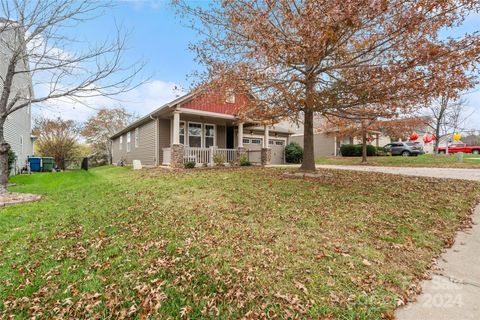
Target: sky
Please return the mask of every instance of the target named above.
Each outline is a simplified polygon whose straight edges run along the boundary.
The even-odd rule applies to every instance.
[[[177,96],[187,91],[192,83],[192,72],[201,71],[202,67],[195,61],[195,54],[188,49],[189,44],[196,41],[196,33],[187,27],[176,15],[174,10],[169,4],[169,0],[160,1],[154,0],[117,0],[116,6],[96,19],[80,25],[73,30],[68,31],[76,38],[89,42],[101,41],[112,36],[115,32],[116,25],[120,25],[122,29],[128,33],[128,43],[129,49],[125,52],[124,59],[126,65],[142,59],[146,63],[143,73],[143,77],[148,77],[150,81],[139,87],[112,100],[105,98],[96,98],[89,101],[88,105],[95,108],[123,106],[132,113],[141,116],[172,100]],[[68,101],[55,101],[43,106],[34,106],[34,113],[52,117],[59,117],[83,121],[95,113],[95,109],[79,104],[73,104]],[[470,128],[480,130],[480,86],[463,95],[467,102],[466,113],[471,115],[465,125]],[[474,14],[469,17],[461,27],[448,35],[457,35],[478,30],[480,29],[480,14]]]

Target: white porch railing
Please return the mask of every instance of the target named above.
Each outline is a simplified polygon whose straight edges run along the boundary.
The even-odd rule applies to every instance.
[[[198,164],[210,163],[210,149],[208,148],[188,147],[184,147],[184,163],[191,161],[193,161],[197,163]]]
[[[214,155],[218,154],[222,155],[225,163],[229,163],[237,161],[237,149],[231,149],[212,147],[208,148],[188,147],[184,147],[184,151],[183,162],[185,163],[190,161],[194,161],[198,165],[207,164],[211,166],[215,164],[213,160]],[[163,155],[163,159],[162,164],[167,165],[171,163],[171,148],[162,148]]]
[[[214,154],[221,154],[225,160],[226,163],[230,163],[236,161],[237,155],[236,149],[229,149],[215,148],[214,150]]]

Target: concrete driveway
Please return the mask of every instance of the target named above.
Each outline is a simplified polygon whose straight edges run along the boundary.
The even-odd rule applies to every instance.
[[[449,168],[437,168],[415,167],[388,167],[372,166],[350,165],[317,165],[316,168],[326,168],[344,170],[364,171],[373,172],[377,172],[395,174],[428,177],[443,178],[456,179],[480,181],[480,169],[471,169]]]
[[[422,282],[423,293],[418,296],[416,301],[397,309],[396,316],[398,320],[480,320],[480,204],[475,210],[472,216],[474,226],[468,230],[459,232],[452,248],[446,250],[442,256],[438,259],[436,267],[432,274],[432,279]],[[317,168],[363,171],[427,177],[457,179],[480,181],[480,169],[430,168],[385,167],[363,166],[318,165]]]

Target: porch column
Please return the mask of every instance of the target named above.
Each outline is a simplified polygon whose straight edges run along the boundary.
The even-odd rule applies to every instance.
[[[238,138],[237,144],[236,157],[236,162],[235,160],[236,165],[240,165],[240,161],[243,157],[244,158],[248,161],[248,156],[247,151],[244,146],[243,143],[243,122],[238,123],[237,139]]]
[[[172,144],[175,145],[180,144],[179,138],[180,130],[180,112],[178,111],[174,111],[173,118],[173,135]]]
[[[172,131],[173,136],[172,138],[171,153],[170,166],[176,168],[183,167],[184,157],[184,146],[180,144],[179,138],[180,128],[180,111],[174,111],[173,118],[173,133]]]
[[[265,124],[264,129],[264,140],[263,147],[265,148],[269,148],[269,129]]]
[[[261,150],[261,165],[264,166],[270,164],[271,160],[271,150],[269,147],[269,129],[265,124],[264,129],[264,138],[263,147]]]
[[[242,122],[238,124],[238,130],[237,135],[238,139],[237,146],[239,148],[243,148],[243,122]]]

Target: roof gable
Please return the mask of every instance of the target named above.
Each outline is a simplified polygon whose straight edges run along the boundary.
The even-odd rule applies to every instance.
[[[180,104],[181,107],[184,108],[204,111],[232,115],[237,115],[240,109],[245,107],[248,102],[248,97],[243,94],[236,94],[234,97],[234,101],[227,102],[227,98],[228,94],[226,90],[220,89],[211,89],[197,94],[187,101]]]

